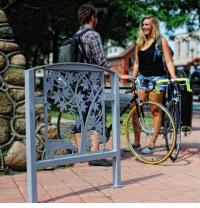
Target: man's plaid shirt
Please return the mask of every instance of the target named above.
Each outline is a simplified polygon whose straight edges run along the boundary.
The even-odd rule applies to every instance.
[[[108,68],[110,67],[110,65],[107,61],[105,56],[102,44],[102,40],[100,34],[97,32],[93,30],[89,31],[91,30],[88,31],[82,35],[82,39],[85,51],[88,58],[91,64],[96,64],[100,66],[102,66]],[[85,29],[89,27],[85,26],[81,26],[79,30],[76,32],[78,33],[82,32]]]

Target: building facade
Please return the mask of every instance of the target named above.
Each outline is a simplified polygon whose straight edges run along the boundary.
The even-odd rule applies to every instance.
[[[175,66],[186,65],[193,60],[200,57],[200,31],[197,31],[191,34],[190,36],[189,33],[185,33],[177,35],[174,40],[174,62]]]
[[[113,68],[117,71],[122,74],[128,74],[132,73],[132,69],[134,61],[134,53],[135,45],[133,42],[128,48],[118,55],[112,56],[107,56],[109,61],[111,62],[112,68]],[[121,83],[125,83],[128,81],[126,80],[120,80]]]

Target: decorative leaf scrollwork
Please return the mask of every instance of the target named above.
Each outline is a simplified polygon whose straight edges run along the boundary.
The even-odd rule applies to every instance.
[[[48,106],[48,110],[51,110],[52,104],[61,112],[68,112],[75,113],[77,116],[74,123],[78,129],[82,129],[81,130],[83,142],[82,143],[82,149],[83,147],[85,152],[91,145],[90,137],[92,132],[96,131],[100,133],[100,141],[103,142],[105,141],[104,136],[104,131],[105,127],[104,120],[105,117],[103,107],[104,109],[104,102],[103,98],[104,88],[104,76],[103,72],[87,72],[59,71],[49,71],[46,77],[46,83],[45,87],[47,94],[48,99],[52,101]]]

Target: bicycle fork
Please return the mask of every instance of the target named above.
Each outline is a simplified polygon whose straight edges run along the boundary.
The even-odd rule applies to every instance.
[[[144,120],[145,116],[143,107],[142,100],[138,97],[136,100],[136,110],[138,117],[140,125],[143,131],[148,134],[152,134],[153,132],[152,133],[152,128],[148,128],[150,127],[146,124],[145,118]]]

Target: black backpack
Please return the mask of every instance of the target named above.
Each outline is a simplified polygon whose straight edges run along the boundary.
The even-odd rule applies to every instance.
[[[86,55],[85,48],[84,50],[83,43],[81,37],[82,35],[91,30],[94,31],[93,29],[88,28],[77,34],[75,34],[70,38],[64,41],[59,49],[59,56],[58,61],[59,59],[59,63],[66,62],[78,62],[89,63],[89,60],[87,56]]]
[[[164,66],[164,68],[167,72],[167,67],[165,61],[164,55],[163,53],[163,49],[162,45],[161,38],[158,38],[155,45],[154,58],[154,63],[156,60],[156,56],[160,57],[161,55],[162,57],[163,62]],[[169,46],[171,57],[173,57],[174,53],[170,46]]]

